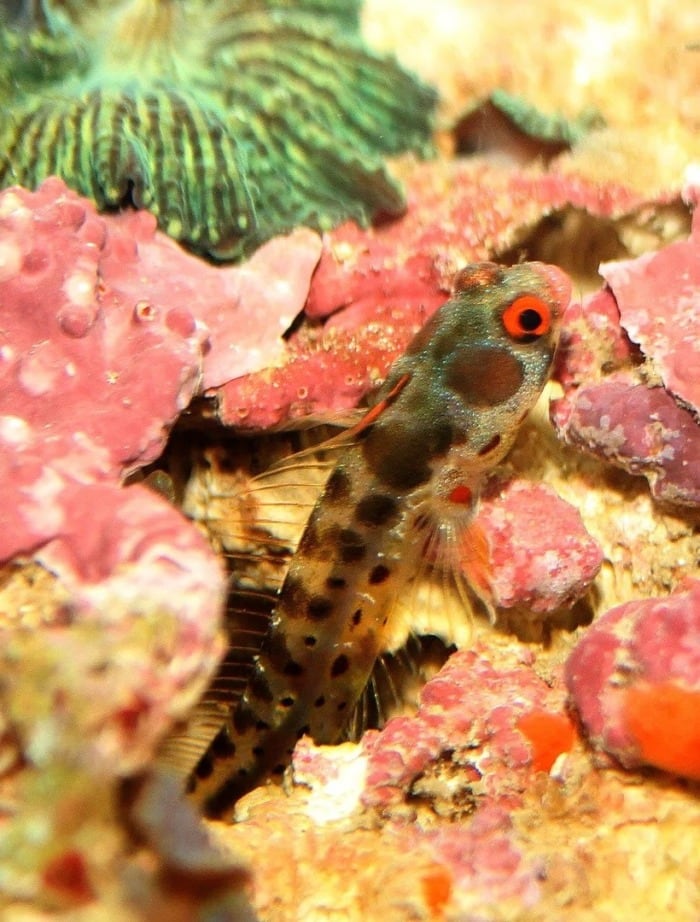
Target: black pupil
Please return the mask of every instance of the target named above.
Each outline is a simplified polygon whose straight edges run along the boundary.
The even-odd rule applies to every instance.
[[[520,325],[522,329],[528,332],[533,332],[539,327],[542,321],[542,318],[539,312],[534,309],[530,308],[522,311],[519,317]]]

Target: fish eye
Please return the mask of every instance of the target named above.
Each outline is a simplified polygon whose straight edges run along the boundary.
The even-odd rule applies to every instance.
[[[517,341],[527,343],[535,340],[550,331],[552,319],[551,310],[547,303],[535,295],[522,295],[508,305],[502,315],[502,321],[505,329],[509,336]]]

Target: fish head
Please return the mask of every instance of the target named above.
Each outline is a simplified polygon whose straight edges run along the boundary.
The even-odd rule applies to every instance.
[[[564,311],[570,299],[571,284],[564,272],[553,266],[535,262],[506,267],[485,261],[465,267],[456,277],[453,297],[440,307],[413,339],[404,356],[394,364],[383,390],[390,392],[402,378],[408,380],[389,411],[380,418],[366,442],[366,455],[374,471],[394,486],[409,488],[428,481],[438,469],[444,478],[453,467],[459,473],[451,477],[475,479],[498,463],[511,447],[519,427],[536,402],[550,374]]]

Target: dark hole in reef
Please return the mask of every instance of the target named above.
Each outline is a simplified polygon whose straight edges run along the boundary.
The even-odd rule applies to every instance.
[[[638,256],[674,240],[687,238],[690,228],[690,215],[679,203],[672,203],[655,209],[650,217],[632,214],[615,220],[592,215],[581,209],[570,207],[561,209],[543,217],[535,227],[528,230],[513,247],[497,255],[496,262],[509,266],[525,261],[537,260],[558,265],[573,278],[575,287],[584,292],[598,290],[603,284],[597,269],[601,262]]]

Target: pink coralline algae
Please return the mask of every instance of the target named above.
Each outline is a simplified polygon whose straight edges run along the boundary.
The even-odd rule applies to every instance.
[[[696,212],[691,237],[634,260],[604,264],[600,269],[609,287],[566,311],[557,376],[564,387],[564,397],[552,403],[552,420],[564,441],[593,453],[633,473],[646,475],[655,498],[692,507],[700,504],[700,347],[697,333],[700,322],[700,219]]]
[[[139,212],[104,218],[57,180],[47,180],[36,193],[13,187],[0,195],[0,563],[4,564],[0,608],[1,710],[4,743],[12,742],[15,772],[2,774],[3,794],[15,807],[0,844],[4,892],[74,906],[105,896],[104,877],[133,851],[124,819],[114,805],[123,780],[147,772],[164,737],[201,696],[223,652],[220,622],[226,584],[224,568],[203,536],[164,498],[142,485],[121,486],[123,476],[158,457],[173,421],[202,387],[270,361],[281,349],[279,319],[292,318],[303,302],[320,241],[312,235],[271,242],[246,266],[222,270],[199,262],[156,231],[153,218]],[[223,862],[219,884],[238,893],[246,876]],[[233,323],[249,333],[229,353],[223,343]],[[150,841],[151,856],[173,871],[162,841]],[[143,875],[141,900],[158,890],[157,865],[148,883]],[[300,264],[290,272],[277,248],[300,255]],[[191,864],[177,867],[178,874],[198,878]],[[41,835],[32,834],[35,818],[41,817]],[[270,311],[277,321],[270,332]],[[275,282],[265,297],[256,296]]]
[[[0,560],[31,551],[59,531],[66,513],[64,483],[117,482],[126,473],[155,459],[163,449],[169,427],[196,392],[275,361],[283,348],[282,332],[304,303],[311,271],[319,256],[320,240],[309,231],[269,243],[242,267],[214,268],[189,255],[155,229],[155,220],[144,211],[109,217],[98,216],[91,204],[68,190],[60,180],[50,179],[34,193],[13,187],[0,194],[0,503],[5,519],[0,542]]]
[[[72,758],[111,773],[133,772],[146,766],[173,721],[183,716],[201,693],[222,652],[217,623],[225,584],[221,567],[204,540],[169,504],[141,485],[122,488],[108,484],[68,485],[71,512],[56,537],[36,552],[36,559],[61,580],[56,602],[42,601],[43,629],[36,632],[2,629],[3,708],[22,742],[22,748],[34,764],[49,766],[72,750]]]
[[[633,213],[647,203],[639,195],[619,185],[603,185],[572,175],[554,172],[513,172],[486,163],[419,164],[407,176],[408,210],[404,218],[367,229],[350,222],[325,235],[322,255],[312,281],[305,309],[307,319],[326,322],[321,328],[305,325],[290,337],[283,361],[276,367],[240,378],[220,389],[221,419],[230,424],[260,429],[308,415],[331,416],[355,407],[364,394],[383,380],[386,370],[432,313],[448,298],[455,272],[469,262],[495,258],[516,245],[547,215],[574,208],[605,219]]]
[[[591,627],[570,656],[565,669],[566,683],[592,745],[608,752],[628,769],[648,765],[700,781],[700,581],[690,579],[681,590],[667,597],[625,603],[609,611]]]
[[[241,267],[214,268],[189,255],[155,229],[155,219],[143,211],[102,218],[88,201],[69,191],[60,180],[50,179],[35,192],[12,188],[0,193],[0,504],[3,516],[0,561],[30,552],[66,529],[66,521],[80,517],[81,488],[89,483],[118,483],[124,474],[155,459],[163,449],[169,426],[198,391],[277,360],[284,343],[280,335],[304,304],[310,276],[320,252],[320,238],[306,230],[269,243]]]
[[[445,825],[436,830],[416,832],[415,845],[428,844],[439,866],[450,872],[452,894],[456,906],[477,912],[486,906],[513,901],[520,911],[537,903],[540,897],[540,883],[543,871],[542,862],[525,857],[516,843],[512,823],[506,808],[494,804],[481,807],[470,823]],[[480,918],[473,916],[470,911],[469,918]]]
[[[489,566],[485,579],[487,591],[498,608],[524,606],[536,613],[549,613],[574,602],[584,594],[599,570],[603,559],[602,550],[586,530],[576,509],[558,497],[550,487],[514,480],[504,483],[496,483],[482,499],[477,521],[483,532],[489,549]],[[477,574],[477,584],[483,584],[485,576]]]
[[[563,714],[563,692],[546,684],[532,669],[532,657],[524,652],[521,657],[511,653],[496,665],[477,650],[456,652],[436,677],[427,684],[421,693],[419,710],[414,717],[394,717],[381,732],[369,731],[362,740],[368,757],[363,800],[366,805],[385,807],[400,802],[422,777],[442,758],[453,765],[453,783],[471,791],[473,797],[505,804],[517,805],[536,767],[550,769],[552,751],[567,752],[573,741],[570,727]],[[542,754],[544,747],[550,755],[544,760]]]

